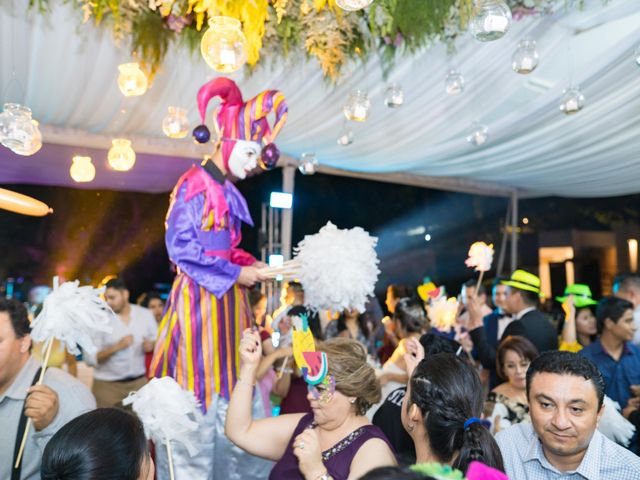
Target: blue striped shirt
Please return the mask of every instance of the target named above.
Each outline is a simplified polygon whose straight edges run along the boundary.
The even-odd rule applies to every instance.
[[[587,450],[579,466],[575,471],[561,472],[557,469],[546,459],[540,442],[531,424],[527,423],[521,423],[508,428],[498,433],[496,439],[502,454],[507,475],[513,480],[636,480],[640,479],[640,458],[610,440],[596,430],[593,435]]]

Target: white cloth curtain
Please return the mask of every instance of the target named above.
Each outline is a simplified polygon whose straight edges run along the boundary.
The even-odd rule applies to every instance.
[[[271,61],[247,78],[242,72],[230,76],[238,82],[246,99],[267,88],[282,89],[289,103],[289,120],[276,142],[283,153],[298,159],[302,152],[315,152],[321,164],[335,168],[372,173],[398,172],[433,177],[451,177],[486,182],[539,194],[574,196],[608,196],[640,192],[640,69],[632,55],[640,43],[640,3],[636,0],[587,0],[584,10],[564,10],[562,1],[552,16],[526,18],[513,24],[507,35],[497,42],[481,43],[466,35],[456,43],[456,54],[447,54],[445,45],[437,45],[410,58],[399,58],[387,81],[382,79],[378,61],[374,58],[366,66],[352,65],[336,87],[324,80],[315,61]],[[165,150],[175,156],[197,158],[191,140],[170,140],[162,135],[161,123],[169,105],[187,107],[192,127],[200,123],[194,101],[199,86],[215,75],[199,56],[176,47],[168,56],[151,89],[142,97],[124,98],[117,89],[118,64],[131,61],[126,47],[117,48],[109,31],[81,23],[80,13],[61,1],[52,1],[51,13],[44,16],[25,9],[26,2],[15,0],[0,5],[0,100],[27,104],[43,127],[45,143],[97,148],[105,159],[110,137],[129,136],[140,154],[139,165],[129,173],[115,175],[104,166],[104,158],[95,161],[98,172],[93,187],[148,191],[168,190],[189,161],[171,163],[154,158]],[[0,169],[5,173],[3,182],[49,183],[76,186],[68,175],[70,148],[45,149],[32,158],[19,157],[0,146]],[[526,37],[537,40],[541,64],[531,75],[519,75],[511,70],[511,56],[519,41]],[[373,105],[370,118],[363,125],[345,121],[342,108],[349,92],[356,88],[368,90]],[[559,111],[560,96],[572,77],[586,97],[586,108],[569,118]],[[444,92],[444,76],[452,66],[461,71],[466,81],[465,92],[452,98]],[[405,92],[406,104],[391,111],[383,105],[384,90],[389,82],[398,82]],[[489,126],[489,140],[481,147],[474,147],[464,140],[474,119]],[[355,142],[346,148],[335,142],[345,124],[355,132]],[[166,168],[166,175],[149,173]]]

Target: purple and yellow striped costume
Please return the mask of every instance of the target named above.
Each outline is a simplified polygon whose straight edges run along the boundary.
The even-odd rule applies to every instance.
[[[166,220],[166,243],[170,259],[177,267],[178,273],[174,281],[160,326],[150,371],[152,377],[172,376],[183,388],[193,391],[205,413],[215,393],[228,400],[236,381],[239,365],[238,347],[243,330],[251,326],[251,314],[244,288],[236,283],[241,267],[256,262],[252,256],[237,248],[241,238],[240,228],[242,222],[253,225],[245,200],[231,182],[218,183],[203,167],[193,166],[178,182],[172,193]]]

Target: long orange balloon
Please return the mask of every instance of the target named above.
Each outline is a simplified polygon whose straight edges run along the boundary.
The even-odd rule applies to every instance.
[[[44,216],[48,214],[53,213],[53,209],[44,203],[31,197],[12,191],[0,188],[0,208],[24,215],[37,216]]]

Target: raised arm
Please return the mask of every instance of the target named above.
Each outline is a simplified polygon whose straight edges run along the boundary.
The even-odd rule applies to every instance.
[[[286,357],[294,355],[291,347],[286,347],[273,350],[272,352],[262,357],[259,365],[257,369],[256,378],[259,380],[261,380],[267,372],[273,365],[277,360],[286,358]]]
[[[565,313],[565,321],[563,327],[559,349],[567,351],[576,351],[580,349],[577,341],[576,320],[576,310],[573,301],[572,295],[561,305]]]
[[[274,461],[279,460],[283,455],[296,427],[303,415],[299,414],[286,415],[256,420],[252,419],[252,404],[256,373],[262,354],[259,334],[250,330],[245,330],[240,345],[241,371],[229,402],[225,425],[225,435],[236,445],[251,454]]]
[[[495,368],[496,362],[496,349],[488,342],[482,314],[476,296],[470,296],[468,300],[469,322],[468,321],[469,334],[477,353],[479,359],[483,367],[491,369]]]

